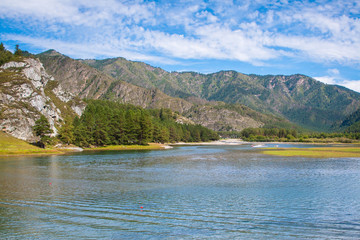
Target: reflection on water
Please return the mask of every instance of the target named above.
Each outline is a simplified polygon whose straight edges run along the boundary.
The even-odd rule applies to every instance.
[[[186,146],[164,151],[146,151],[81,153],[63,156],[11,158],[0,160],[0,238],[73,239],[83,238],[104,239],[151,239],[184,238],[196,239],[209,238],[232,239],[241,238],[263,239],[286,238],[355,239],[360,237],[360,158],[334,159],[284,158],[261,155],[249,145],[241,146]]]

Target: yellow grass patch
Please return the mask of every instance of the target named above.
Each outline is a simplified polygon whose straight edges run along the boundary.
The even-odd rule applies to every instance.
[[[166,145],[161,144],[151,143],[148,145],[113,145],[101,147],[85,148],[83,149],[86,150],[93,151],[112,150],[157,150],[164,149],[164,146]]]
[[[61,154],[62,152],[55,149],[43,149],[32,145],[26,142],[13,137],[10,135],[0,131],[0,156],[15,155],[39,154]]]
[[[281,156],[290,157],[296,156],[305,157],[327,158],[331,158],[354,157],[360,157],[360,148],[358,147],[325,147],[321,148],[283,148],[267,150],[263,151],[262,153],[269,155]]]

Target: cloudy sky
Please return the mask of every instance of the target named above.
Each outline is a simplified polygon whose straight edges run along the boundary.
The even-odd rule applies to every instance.
[[[14,49],[15,44],[19,44],[21,49],[36,53],[50,49],[54,49],[73,58],[94,58],[99,59],[122,56],[130,60],[142,61],[169,71],[191,71],[210,73],[222,70],[235,70],[243,73],[268,74],[290,74],[301,73],[315,78],[325,83],[343,85],[360,93],[360,4],[358,0],[314,0],[302,1],[280,0],[242,0],[238,1],[218,0],[145,1],[105,0],[92,1],[84,0],[0,0],[0,39],[10,51]]]

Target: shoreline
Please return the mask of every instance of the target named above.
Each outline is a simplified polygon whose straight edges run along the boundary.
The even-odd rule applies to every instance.
[[[220,139],[220,140],[208,142],[195,142],[185,143],[187,142],[170,143],[167,145],[174,146],[191,145],[238,145],[251,144],[251,142],[247,142],[240,139]]]
[[[304,142],[252,142],[244,141],[240,139],[220,139],[220,140],[209,142],[192,142],[188,143],[182,142],[161,144],[159,143],[150,143],[147,145],[114,145],[99,147],[82,148],[74,146],[65,146],[43,149],[39,148],[32,151],[13,151],[15,150],[5,151],[0,149],[0,158],[8,157],[31,156],[61,155],[75,153],[79,152],[104,151],[125,151],[134,150],[138,151],[149,150],[162,150],[171,149],[175,146],[222,146],[229,145],[227,146],[242,145],[253,145],[261,150],[262,145],[271,144],[280,144],[297,145],[301,144],[308,145],[337,145],[344,146],[355,145],[360,147],[359,143],[340,143],[332,142],[334,143]],[[264,145],[263,148],[267,148]]]
[[[28,151],[29,152],[23,151],[15,151],[13,150],[0,152],[0,158],[9,157],[33,156],[40,156],[61,155],[70,153],[74,153],[90,151],[116,151],[139,150],[160,150],[172,148],[172,147],[165,144],[151,143],[147,146],[141,145],[113,145],[101,147],[86,148],[74,147],[73,146],[69,147],[58,147],[43,149],[36,149],[32,152]]]
[[[113,151],[140,150],[161,150],[166,149],[171,146],[166,145],[168,144],[152,143],[147,144],[149,145],[112,145],[100,147],[98,147],[84,148],[83,151]]]

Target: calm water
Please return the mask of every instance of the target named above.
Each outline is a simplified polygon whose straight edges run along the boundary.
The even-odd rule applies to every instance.
[[[285,158],[261,155],[253,147],[244,146],[188,146],[159,151],[104,152],[59,156],[0,159],[0,239],[217,239],[360,239],[360,158],[327,159]]]

